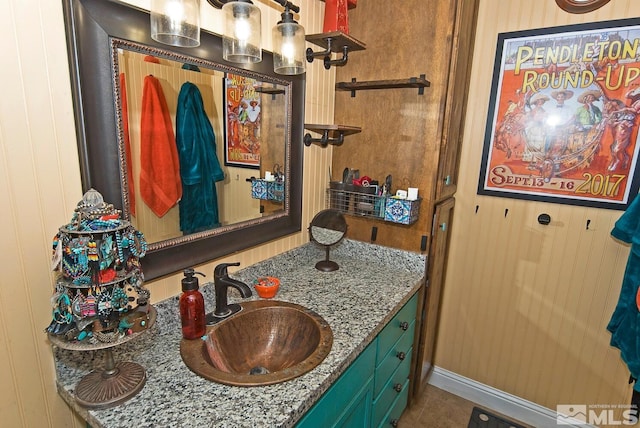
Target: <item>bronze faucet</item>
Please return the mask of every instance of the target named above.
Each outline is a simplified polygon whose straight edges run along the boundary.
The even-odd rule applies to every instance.
[[[227,270],[228,266],[240,266],[239,262],[234,263],[224,263],[217,265],[214,269],[215,306],[213,313],[206,314],[206,325],[212,325],[227,318],[233,314],[241,310],[240,304],[228,304],[227,291],[230,286],[238,290],[243,298],[247,298],[252,296],[252,291],[246,284],[240,281],[230,278]]]

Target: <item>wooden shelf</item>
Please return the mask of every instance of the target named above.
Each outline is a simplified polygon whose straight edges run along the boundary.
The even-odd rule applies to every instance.
[[[271,87],[259,86],[261,87],[256,87],[256,92],[275,95],[280,94],[284,94],[285,92],[286,91],[282,88],[275,87]]]
[[[272,101],[276,100],[277,95],[284,94],[285,90],[281,87],[274,87],[258,86],[260,87],[256,87],[256,92],[265,94],[269,94],[271,95],[271,99]]]
[[[310,131],[322,134],[322,138],[313,138],[308,132],[304,137],[304,145],[309,146],[313,143],[315,143],[325,147],[329,144],[336,145],[340,145],[344,142],[344,137],[350,135],[361,132],[361,128],[353,126],[324,124],[305,124],[304,128]]]
[[[313,132],[322,133],[325,131],[329,131],[330,136],[333,137],[337,136],[337,134],[341,133],[345,136],[361,132],[361,128],[359,127],[343,125],[321,124],[304,124],[305,129],[309,130]]]
[[[348,9],[352,9],[356,7],[356,4],[351,2],[347,2],[348,4]],[[325,0],[321,0],[319,1],[325,2]]]
[[[355,78],[350,82],[337,82],[335,86],[336,90],[351,91],[352,98],[355,96],[355,92],[359,90],[389,89],[396,88],[418,88],[418,92],[421,96],[424,92],[424,88],[430,86],[430,82],[425,79],[425,75],[421,75],[420,77],[412,77],[405,79],[388,80],[366,81],[357,82]]]
[[[309,42],[321,47],[325,49],[329,49],[329,40],[331,40],[330,49],[333,52],[342,52],[344,47],[347,47],[349,51],[366,50],[366,44],[354,38],[349,35],[339,31],[324,33],[306,35],[305,39]]]
[[[339,31],[333,32],[307,35],[306,40],[323,48],[324,50],[314,52],[312,48],[307,48],[306,53],[306,58],[308,62],[312,63],[316,57],[323,57],[324,68],[328,70],[333,66],[342,66],[346,64],[348,60],[348,56],[349,52],[367,49],[365,44],[350,36]],[[342,53],[342,58],[331,59],[331,53]]]

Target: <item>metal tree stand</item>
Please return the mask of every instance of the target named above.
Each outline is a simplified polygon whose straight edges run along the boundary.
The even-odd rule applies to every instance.
[[[142,388],[146,381],[146,373],[144,368],[137,363],[129,362],[114,363],[112,350],[110,348],[105,350],[106,356],[106,365],[103,371],[94,371],[83,377],[76,387],[75,392],[77,402],[84,407],[91,409],[103,409],[118,405],[126,401],[137,394]]]
[[[75,397],[78,404],[89,409],[105,409],[119,405],[136,395],[143,387],[146,382],[146,370],[140,365],[133,362],[115,362],[113,355],[112,348],[127,342],[149,331],[155,323],[157,313],[154,307],[150,305],[148,326],[145,330],[122,337],[112,343],[99,343],[67,342],[52,334],[47,335],[53,344],[63,349],[87,351],[92,350],[105,350],[105,365],[103,369],[93,371],[83,377],[75,387]]]

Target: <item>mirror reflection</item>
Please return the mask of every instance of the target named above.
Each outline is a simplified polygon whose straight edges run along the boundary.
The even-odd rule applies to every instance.
[[[120,108],[126,169],[124,192],[131,224],[143,233],[150,245],[196,233],[205,232],[283,212],[287,107],[285,86],[186,62],[174,60],[168,57],[119,48],[117,58],[120,88]]]

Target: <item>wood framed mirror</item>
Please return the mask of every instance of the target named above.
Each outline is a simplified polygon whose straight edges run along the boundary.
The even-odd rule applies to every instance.
[[[113,204],[149,240],[149,250],[142,263],[146,281],[158,278],[301,230],[304,101],[305,75],[283,76],[273,73],[273,55],[264,50],[262,62],[242,68],[222,60],[222,38],[202,30],[200,47],[180,48],[159,44],[150,38],[149,12],[111,0],[63,0],[83,191],[93,188],[99,191],[107,202]],[[139,188],[140,148],[136,129],[142,120],[138,106],[144,90],[142,82],[150,74],[160,81],[177,132],[174,107],[182,85],[194,82],[202,96],[204,108],[215,135],[214,152],[225,178],[215,183],[218,221],[203,230],[182,228],[178,203],[166,214],[155,216],[137,194]],[[237,79],[242,79],[243,88],[250,87],[253,99],[261,108],[260,129],[256,131],[255,120],[247,132],[253,136],[260,156],[243,165],[232,151],[233,142],[228,127],[232,107],[238,107],[241,100],[231,102],[229,95]],[[278,171],[280,180],[279,197],[263,198],[253,192],[253,183],[267,172]]]
[[[559,7],[567,12],[577,14],[587,13],[595,10],[603,6],[611,0],[555,0]]]

